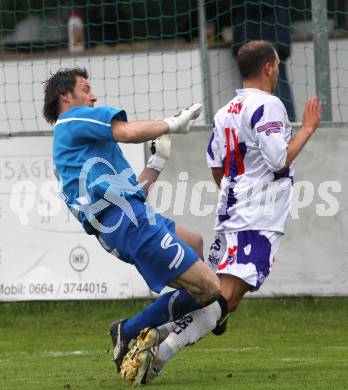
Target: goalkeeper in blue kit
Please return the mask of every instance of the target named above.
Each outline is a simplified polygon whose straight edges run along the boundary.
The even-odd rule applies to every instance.
[[[122,375],[134,384],[138,384],[143,376],[143,370],[147,369],[151,357],[140,348],[147,333],[142,329],[151,328],[181,318],[187,313],[206,306],[216,300],[225,309],[226,303],[220,294],[220,285],[217,275],[203,263],[203,248],[201,236],[152,211],[145,203],[149,187],[157,178],[165,163],[168,146],[166,138],[159,139],[160,150],[151,157],[147,165],[137,179],[117,143],[137,143],[149,141],[171,133],[187,133],[190,122],[200,116],[202,105],[197,103],[173,117],[155,121],[138,121],[128,122],[126,113],[123,109],[106,106],[95,107],[96,98],[91,90],[87,70],[77,67],[58,71],[45,81],[43,114],[46,120],[54,126],[53,158],[55,171],[62,196],[69,209],[82,225],[87,234],[94,235],[105,249],[119,259],[134,265],[152,290],[158,293],[166,286],[174,286],[175,290],[162,295],[142,312],[130,319],[116,321],[109,327],[114,349],[113,359],[119,373],[125,356],[129,350],[129,342],[138,337],[136,350],[126,362],[135,368]]]

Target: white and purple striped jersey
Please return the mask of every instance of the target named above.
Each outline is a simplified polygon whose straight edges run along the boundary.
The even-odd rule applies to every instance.
[[[293,165],[283,171],[287,156],[287,146],[292,136],[292,129],[283,103],[276,97],[266,92],[256,89],[249,88],[237,90],[236,96],[216,113],[214,120],[213,129],[207,150],[207,162],[209,168],[220,167],[224,169],[218,200],[215,230],[229,232],[251,230],[264,230],[284,233],[291,202],[293,178]]]

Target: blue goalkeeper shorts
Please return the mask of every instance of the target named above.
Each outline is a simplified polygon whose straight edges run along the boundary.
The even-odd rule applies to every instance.
[[[116,227],[111,233],[98,233],[97,237],[100,243],[107,251],[123,261],[134,265],[152,290],[158,293],[171,281],[176,279],[193,265],[199,258],[198,254],[190,247],[175,235],[175,222],[158,214],[154,213],[153,209],[137,199],[128,200],[136,218],[132,220],[120,208],[116,206],[104,213],[100,221],[104,227]]]

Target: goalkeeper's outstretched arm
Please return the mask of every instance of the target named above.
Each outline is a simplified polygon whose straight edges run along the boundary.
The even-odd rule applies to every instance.
[[[152,140],[169,133],[188,133],[190,121],[197,119],[202,111],[202,106],[199,102],[186,109],[175,116],[167,118],[162,121],[142,121],[126,122],[114,120],[112,122],[112,133],[115,141],[125,143],[139,143]]]

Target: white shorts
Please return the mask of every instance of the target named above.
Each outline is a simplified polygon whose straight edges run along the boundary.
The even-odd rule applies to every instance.
[[[211,246],[207,264],[218,274],[227,274],[237,276],[251,286],[250,291],[258,290],[269,274],[274,261],[274,257],[279,247],[281,237],[283,233],[266,231],[243,231],[239,232],[219,233],[215,236],[215,241]]]

